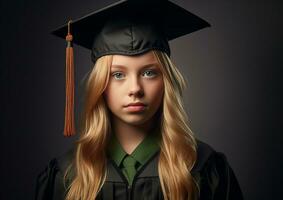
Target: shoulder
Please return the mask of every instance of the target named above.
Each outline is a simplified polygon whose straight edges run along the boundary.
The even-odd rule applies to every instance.
[[[217,152],[213,147],[206,143],[198,139],[196,139],[197,143],[197,159],[193,169],[193,171],[200,171],[213,159],[217,158],[219,159],[226,160],[226,156],[222,153],[221,152]]]
[[[75,150],[73,147],[71,148],[60,155],[56,157],[49,161],[49,163],[47,167],[54,170],[60,172],[58,173],[64,174],[67,169],[73,162],[75,151]]]
[[[203,197],[211,198],[206,195],[214,194],[215,199],[218,199],[241,200],[243,199],[242,190],[241,192],[240,186],[233,170],[229,163],[227,158],[225,154],[217,151],[212,147],[208,144],[197,139],[197,160],[192,170],[192,174],[200,187],[200,195]]]
[[[35,196],[36,196],[35,200],[56,199],[64,199],[64,197],[66,189],[66,185],[64,179],[64,175],[67,169],[72,163],[74,156],[74,148],[69,149],[69,150],[57,157],[52,159],[44,169],[38,174],[36,182],[36,191]],[[68,178],[67,176],[67,185],[70,180],[69,176]],[[71,170],[71,174],[72,176],[72,172]]]
[[[63,180],[63,176],[64,176],[66,171],[69,170],[67,176],[68,174],[66,181],[70,182],[74,175],[74,169],[73,167],[75,155],[75,147],[73,147],[71,148],[52,160],[50,161],[54,163],[54,167],[58,170],[58,172],[61,176],[62,180]],[[71,167],[71,169],[68,168]]]
[[[198,139],[197,140],[197,158],[194,166],[192,170],[192,174],[198,174],[204,176],[210,176],[208,175],[214,176],[222,179],[222,175],[228,173],[229,169],[231,168],[229,164],[226,156],[224,153],[217,151],[210,145]]]
[[[56,160],[56,163],[59,170],[63,172],[64,170],[64,173],[67,169],[69,165],[70,166],[72,163],[75,157],[75,147],[74,147],[70,148],[70,149],[59,156],[53,159]]]

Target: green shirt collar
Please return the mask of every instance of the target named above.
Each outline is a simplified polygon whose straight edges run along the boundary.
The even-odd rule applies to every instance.
[[[153,133],[148,134],[143,140],[130,155],[135,159],[142,165],[146,163],[148,159],[150,159],[160,148],[159,144],[161,137],[159,136],[161,135],[156,132],[151,132]],[[119,167],[124,157],[128,155],[124,150],[118,140],[116,136],[113,134],[110,140],[110,142],[107,151],[110,156]]]

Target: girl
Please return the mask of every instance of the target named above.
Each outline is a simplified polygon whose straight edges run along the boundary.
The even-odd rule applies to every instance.
[[[37,179],[36,199],[97,200],[131,199],[136,200],[145,199],[149,200],[162,199],[168,200],[199,199],[230,200],[235,199],[239,200],[243,199],[239,185],[236,178],[223,153],[217,152],[209,146],[195,137],[188,124],[188,118],[183,106],[182,95],[186,84],[183,77],[170,58],[169,40],[207,26],[204,21],[172,3],[166,1],[158,2],[160,15],[164,16],[170,10],[190,20],[190,29],[168,29],[167,31],[152,20],[156,10],[152,12],[148,9],[147,16],[140,17],[137,12],[142,10],[139,3],[132,4],[124,1],[92,14],[73,23],[74,39],[75,43],[91,49],[92,53],[92,59],[95,64],[89,75],[86,85],[84,111],[80,136],[76,146],[61,157],[53,159]],[[100,30],[91,35],[87,27],[95,24]],[[54,33],[59,36],[66,30],[65,26]],[[105,19],[102,26],[93,20]],[[84,31],[78,34],[79,40],[75,40],[76,30]],[[146,8],[156,8],[151,1]],[[94,44],[90,48],[89,43]],[[115,15],[118,11],[120,15]],[[150,16],[149,20],[145,19]]]

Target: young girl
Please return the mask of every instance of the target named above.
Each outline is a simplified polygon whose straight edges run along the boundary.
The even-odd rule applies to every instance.
[[[158,1],[158,16],[165,16],[170,11],[175,19],[186,17],[190,27],[184,23],[176,30],[176,24],[167,19],[166,26],[161,26],[153,20],[157,10],[147,9],[147,16],[139,12],[145,4],[123,1],[107,7],[72,23],[74,38],[74,42],[92,50],[92,59],[95,64],[89,75],[86,85],[85,105],[79,139],[76,146],[61,157],[53,159],[37,178],[36,199],[61,200],[123,200],[127,199],[140,200],[144,199],[151,200],[161,199],[172,200],[195,199],[208,200],[239,200],[243,199],[238,182],[224,154],[216,151],[207,144],[198,140],[190,129],[188,123],[188,118],[183,106],[182,95],[186,84],[182,75],[170,59],[170,50],[168,41],[180,36],[208,26],[206,22],[169,1]],[[64,26],[54,33],[61,37],[68,28]],[[146,4],[146,8],[157,8],[154,3]],[[95,25],[99,31],[94,30]]]

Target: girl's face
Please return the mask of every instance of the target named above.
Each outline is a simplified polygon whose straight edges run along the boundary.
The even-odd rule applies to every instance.
[[[164,88],[162,75],[158,65],[159,65],[152,51],[139,55],[132,56],[114,55],[112,63],[109,81],[106,89],[104,92],[104,97],[109,108],[113,115],[114,120],[118,120],[131,125],[141,125],[151,119],[158,109],[160,107],[163,97]],[[137,105],[128,105],[138,103]]]

